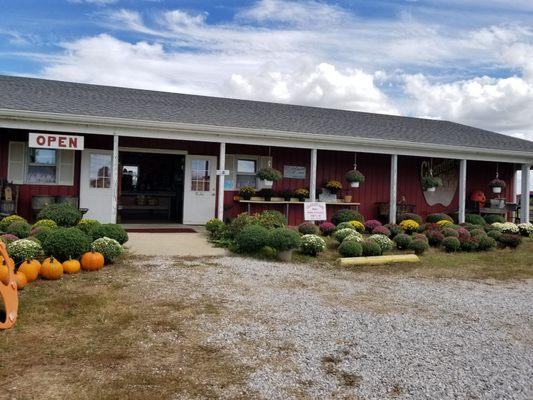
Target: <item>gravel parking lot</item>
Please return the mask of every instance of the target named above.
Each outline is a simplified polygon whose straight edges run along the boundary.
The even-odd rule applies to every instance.
[[[246,368],[245,383],[219,385],[216,389],[218,398],[315,399],[338,398],[355,399],[533,399],[533,281],[483,281],[406,277],[399,274],[376,274],[342,270],[334,267],[285,264],[233,257],[223,258],[174,262],[169,259],[152,259],[143,267],[151,270],[143,284],[158,290],[145,290],[147,302],[176,298],[185,300],[207,299],[215,309],[208,313],[198,313],[188,323],[204,335],[203,344],[223,351]]]

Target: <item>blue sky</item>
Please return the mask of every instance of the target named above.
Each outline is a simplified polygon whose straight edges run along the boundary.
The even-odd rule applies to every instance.
[[[232,1],[94,0],[12,1],[0,0],[0,73],[200,94],[243,98],[446,119],[533,139],[533,1],[473,0],[346,1],[282,0]]]

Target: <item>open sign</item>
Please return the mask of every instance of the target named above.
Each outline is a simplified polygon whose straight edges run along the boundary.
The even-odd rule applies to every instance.
[[[29,147],[34,148],[64,149],[65,150],[84,150],[84,136],[77,136],[57,134],[29,133]]]

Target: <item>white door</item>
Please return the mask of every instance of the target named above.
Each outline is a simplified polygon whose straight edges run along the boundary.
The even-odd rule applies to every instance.
[[[103,223],[112,223],[117,222],[112,220],[113,199],[112,164],[112,151],[106,150],[86,149],[82,151],[80,182],[80,208],[88,208],[88,211],[83,218],[91,219],[95,219]]]
[[[185,165],[184,197],[183,224],[195,224],[199,225],[204,224],[215,216],[216,182],[216,168],[217,158],[213,156],[205,156],[187,155]]]

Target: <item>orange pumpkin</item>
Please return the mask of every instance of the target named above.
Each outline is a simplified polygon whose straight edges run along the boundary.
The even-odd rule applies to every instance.
[[[20,264],[20,265],[18,269],[18,272],[23,272],[26,277],[28,282],[31,282],[36,280],[39,274],[41,268],[41,264],[38,260],[34,259],[29,259]]]
[[[25,274],[19,271],[18,270],[15,274],[15,280],[17,287],[18,290],[22,290],[27,284],[28,283],[27,278]]]
[[[76,260],[70,259],[63,263],[63,269],[65,273],[71,274],[79,272],[81,267],[80,262]]]
[[[6,285],[9,283],[9,270],[7,264],[2,260],[0,266],[0,282],[1,282]]]
[[[63,267],[61,263],[53,257],[49,257],[43,261],[40,271],[41,276],[46,279],[51,280],[56,280],[61,278],[63,274]]]
[[[88,271],[92,271],[101,269],[104,265],[104,256],[100,253],[93,250],[82,255],[81,260],[81,269]]]

